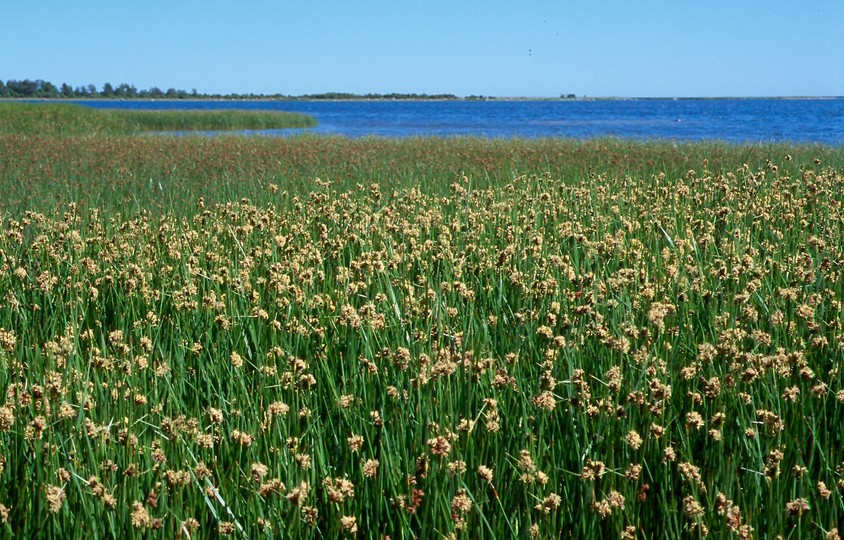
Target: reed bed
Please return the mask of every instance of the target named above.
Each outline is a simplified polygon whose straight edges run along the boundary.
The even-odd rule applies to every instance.
[[[6,535],[110,537],[439,538],[837,538],[844,515],[844,332],[844,181],[840,149],[584,141],[385,140],[101,137],[60,138],[0,136],[0,170],[4,201],[0,243],[0,390],[0,525]]]
[[[135,135],[147,132],[251,130],[303,128],[313,127],[318,124],[315,119],[307,115],[289,112],[228,110],[142,110],[96,109],[68,103],[33,103],[6,102],[0,104],[0,134],[53,136]]]

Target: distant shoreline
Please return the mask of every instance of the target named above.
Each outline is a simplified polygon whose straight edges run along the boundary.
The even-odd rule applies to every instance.
[[[748,96],[744,97],[728,96],[635,96],[629,97],[608,95],[602,96],[592,96],[570,91],[562,91],[551,96],[502,96],[478,94],[459,95],[452,93],[388,92],[384,93],[372,92],[361,93],[345,91],[327,91],[295,95],[278,92],[270,94],[260,93],[212,93],[172,88],[165,90],[155,86],[145,89],[125,83],[118,84],[104,83],[101,89],[92,84],[74,87],[64,83],[59,85],[40,79],[10,80],[4,82],[0,79],[0,100],[61,100],[74,101],[78,100],[165,101],[378,101],[627,101],[650,100],[827,100],[844,99],[844,95],[838,96]]]
[[[12,97],[0,98],[0,102],[5,101],[43,101],[72,102],[86,101],[109,102],[221,102],[229,101],[234,102],[404,102],[476,102],[480,101],[499,102],[539,101],[568,102],[613,101],[725,101],[729,100],[740,101],[773,100],[791,101],[798,100],[815,100],[820,101],[844,99],[844,96],[781,96],[721,97],[595,97],[587,96],[570,98],[548,97],[497,97],[487,96],[477,97],[473,96],[440,98],[422,97],[367,97],[363,96],[326,98],[309,96],[248,96],[242,97],[211,96],[207,97],[171,98],[119,98],[97,97]]]

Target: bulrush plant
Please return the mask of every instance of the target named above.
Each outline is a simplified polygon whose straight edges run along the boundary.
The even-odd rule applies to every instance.
[[[844,299],[844,179],[841,170],[809,162],[797,173],[774,163],[724,170],[684,167],[681,173],[563,175],[525,172],[500,182],[454,173],[442,185],[393,185],[355,172],[351,182],[312,179],[307,190],[239,175],[249,168],[252,153],[269,152],[266,141],[190,141],[185,148],[213,148],[231,182],[187,187],[166,206],[119,207],[106,198],[6,213],[0,237],[0,390],[0,526],[6,536],[193,537],[225,535],[238,537],[677,538],[837,537],[844,515],[844,404],[842,306]],[[199,167],[181,153],[140,163],[131,153],[163,143],[125,139],[127,169],[106,167],[118,184],[145,166]],[[398,142],[291,141],[290,152],[306,152],[310,145],[354,150],[362,168],[380,143],[410,152]],[[456,149],[493,151],[501,143],[460,141]],[[178,181],[161,176],[165,195]],[[67,172],[80,164],[48,161]]]

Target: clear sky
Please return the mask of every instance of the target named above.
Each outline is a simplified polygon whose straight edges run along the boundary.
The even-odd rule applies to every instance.
[[[305,94],[338,91],[361,93],[448,93],[470,95],[550,97],[573,93],[579,96],[657,97],[726,96],[844,96],[844,0],[437,0],[418,1],[384,0],[146,0],[142,2],[43,0],[20,2],[6,0],[0,11],[0,80],[41,79],[73,86],[129,83],[144,89],[154,86],[217,93]]]

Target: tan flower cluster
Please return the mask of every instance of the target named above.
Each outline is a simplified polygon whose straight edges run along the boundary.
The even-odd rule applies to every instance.
[[[0,472],[18,479],[44,467],[38,489],[56,523],[85,508],[125,512],[141,535],[159,527],[194,536],[211,504],[219,519],[209,534],[281,534],[279,523],[290,524],[290,534],[363,534],[389,511],[401,514],[395,523],[432,523],[421,531],[448,534],[495,521],[495,537],[509,534],[502,517],[527,512],[519,530],[538,537],[570,524],[566,500],[582,501],[626,538],[648,531],[640,516],[660,515],[665,486],[680,486],[678,528],[747,537],[766,524],[758,508],[773,489],[786,507],[776,509],[799,536],[836,522],[843,456],[834,436],[844,399],[839,362],[844,346],[844,235],[841,173],[806,166],[804,176],[767,165],[760,170],[685,171],[676,178],[663,174],[577,177],[519,173],[500,185],[461,176],[443,188],[313,180],[304,195],[288,191],[279,175],[262,175],[259,199],[209,193],[179,214],[161,210],[107,214],[89,207],[0,219],[0,364],[5,383],[0,411]],[[0,520],[13,520],[24,504],[6,490]],[[252,154],[235,141],[229,171]],[[365,171],[369,158],[353,152],[342,157]],[[531,149],[511,147],[514,160]],[[485,161],[483,151],[463,159]]]

